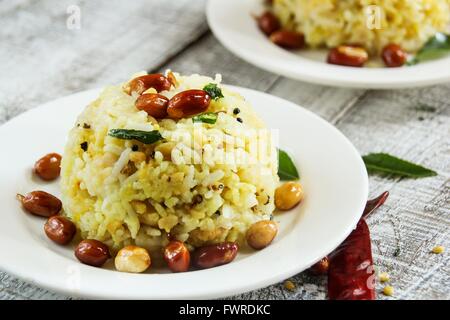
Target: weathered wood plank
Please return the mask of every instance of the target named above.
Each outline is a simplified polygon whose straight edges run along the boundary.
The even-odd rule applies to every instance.
[[[450,299],[449,255],[434,255],[430,252],[433,246],[439,244],[448,247],[450,242],[450,104],[448,98],[450,94],[450,85],[443,85],[423,89],[392,91],[372,91],[356,103],[355,108],[338,122],[338,126],[353,142],[362,153],[384,151],[420,163],[437,171],[439,176],[425,179],[399,179],[395,180],[376,176],[371,178],[370,184],[372,192],[378,193],[385,189],[390,189],[391,196],[387,205],[369,220],[369,224],[372,228],[373,240],[379,245],[374,247],[376,265],[383,270],[388,270],[392,279],[391,283],[397,290],[396,298],[405,299]],[[393,256],[398,247],[400,251],[399,256]]]
[[[337,121],[337,125],[363,154],[371,152],[382,151],[388,152],[432,168],[440,174],[436,177],[418,180],[410,179],[394,179],[390,177],[370,176],[371,195],[376,195],[387,189],[391,194],[388,202],[368,220],[372,235],[375,264],[379,271],[387,271],[391,277],[391,284],[396,289],[394,299],[450,299],[450,286],[449,259],[448,255],[433,255],[430,250],[436,245],[450,246],[450,104],[448,100],[450,93],[450,85],[422,89],[395,91],[370,91],[354,104],[350,111]],[[318,282],[303,272],[292,280],[300,287],[293,293],[285,293],[286,297],[295,299],[312,298],[322,298],[325,294],[323,286],[314,287]],[[278,298],[281,284],[260,291],[238,296],[243,299],[270,298]],[[382,290],[382,284],[377,284],[378,293]],[[379,299],[387,299],[383,295],[379,294]],[[305,286],[312,289],[304,292]]]
[[[0,31],[1,46],[0,50],[1,72],[2,76],[0,96],[0,123],[40,103],[79,91],[125,80],[132,74],[138,71],[154,67],[162,63],[169,57],[174,55],[207,30],[203,9],[205,1],[193,1],[184,0],[173,2],[169,6],[165,0],[143,1],[74,1],[70,0],[56,1],[18,1],[13,5],[7,1],[0,2],[0,13],[2,24]],[[81,26],[80,30],[68,30],[65,22],[69,16],[66,11],[69,6],[79,4]]]

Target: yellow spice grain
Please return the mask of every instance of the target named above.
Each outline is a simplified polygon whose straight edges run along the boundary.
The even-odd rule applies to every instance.
[[[445,248],[444,247],[439,245],[440,246],[435,246],[432,250],[432,252],[436,254],[440,254],[444,252],[445,250]]]
[[[384,286],[383,293],[384,295],[388,296],[392,296],[394,293],[394,288],[391,286],[386,286],[385,288]]]
[[[379,281],[382,282],[388,282],[390,279],[390,277],[388,273],[387,272],[383,272],[379,274]]]
[[[286,289],[290,291],[294,291],[296,288],[295,284],[291,281],[290,280],[286,280],[284,283],[285,290]]]

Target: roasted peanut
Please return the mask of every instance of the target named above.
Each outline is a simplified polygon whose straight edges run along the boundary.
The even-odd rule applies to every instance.
[[[170,81],[162,74],[148,74],[150,75],[145,75],[135,78],[131,80],[126,91],[129,95],[130,93],[135,92],[140,95],[145,91],[150,88],[154,88],[158,92],[170,89],[171,85]]]
[[[167,115],[167,107],[169,100],[168,98],[160,94],[153,94],[143,94],[137,98],[135,105],[138,110],[143,110],[149,115],[157,119],[165,118]]]
[[[270,36],[270,40],[275,44],[281,47],[288,49],[300,49],[305,46],[304,45],[305,43],[303,34],[297,32],[285,30],[274,31]]]
[[[147,250],[143,248],[136,246],[129,245],[121,249],[117,254],[115,258],[115,266],[117,270],[122,272],[139,273],[143,272],[148,269],[151,264],[151,258]]]
[[[237,243],[229,242],[224,242],[218,244],[201,247],[195,250],[193,254],[193,264],[197,267],[201,269],[210,268],[222,265],[229,263],[234,260],[237,254],[239,248]]]
[[[34,166],[34,170],[35,174],[39,176],[42,179],[48,181],[53,180],[59,177],[60,173],[60,169],[61,157],[58,153],[50,153],[41,158],[35,162]]]
[[[88,239],[80,242],[75,249],[75,255],[78,260],[83,263],[89,265],[96,267],[101,267],[110,257],[108,246],[101,242],[97,240],[92,239]]]
[[[258,250],[262,249],[266,247],[272,242],[275,237],[277,233],[278,229],[276,222],[272,221],[260,221],[251,225],[246,234],[246,240],[249,246],[254,249]]]
[[[399,45],[395,44],[390,44],[386,46],[385,46],[382,51],[382,58],[384,62],[387,67],[399,67],[404,65],[407,60],[407,55],[406,53]]]
[[[287,182],[282,185],[276,189],[275,194],[275,205],[278,209],[283,210],[290,210],[301,202],[304,196],[303,189],[300,183],[292,182]]]
[[[261,16],[257,17],[257,20],[258,26],[262,32],[269,36],[274,32],[280,29],[280,24],[277,18],[272,12],[268,11],[265,11]]]
[[[74,223],[68,219],[64,217],[60,216],[51,216],[47,221],[44,226],[44,230],[46,234],[50,239],[59,244],[64,245],[70,242],[73,238],[76,232],[76,228]]]
[[[184,91],[177,94],[169,100],[168,106],[167,110],[169,118],[175,119],[179,119],[197,114],[203,112],[207,110],[209,106],[211,98],[205,91],[193,89]]]
[[[332,64],[348,66],[357,67],[362,67],[367,60],[368,60],[369,56],[366,50],[362,48],[354,46],[338,46],[338,47],[331,49],[328,56],[327,61],[328,63]]]
[[[317,275],[325,275],[328,273],[329,265],[329,261],[328,257],[325,257],[323,258],[312,266],[311,266],[309,270],[312,274]]]
[[[182,241],[172,241],[164,248],[164,258],[169,268],[174,272],[184,272],[189,269],[190,261],[190,254],[187,248]]]
[[[25,210],[32,214],[45,217],[49,217],[58,214],[62,208],[62,204],[60,200],[54,196],[46,192],[42,191],[34,191],[29,193],[24,196],[19,194],[17,195],[17,199],[21,202]]]

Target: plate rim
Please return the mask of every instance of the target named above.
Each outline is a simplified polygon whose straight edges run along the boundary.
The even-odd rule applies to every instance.
[[[300,73],[285,65],[268,64],[266,59],[252,53],[253,51],[241,50],[239,46],[225,36],[224,32],[214,20],[215,14],[215,5],[222,2],[225,3],[230,0],[208,0],[206,6],[206,13],[207,23],[218,41],[230,52],[245,61],[257,67],[275,74],[289,78],[319,85],[324,85],[342,88],[389,89],[399,89],[424,87],[432,85],[450,83],[450,72],[445,73],[445,68],[439,68],[437,69],[444,72],[438,76],[430,72],[428,77],[423,77],[423,72],[427,69],[426,65],[439,63],[439,60],[429,62],[407,68],[415,68],[416,73],[422,73],[422,77],[417,79],[410,79],[406,76],[402,81],[398,81],[391,77],[395,72],[399,72],[400,68],[354,68],[342,66],[332,65],[299,57],[298,58],[307,61],[308,65],[317,65],[317,69],[323,69],[315,72]],[[332,78],[321,75],[324,74],[330,74],[349,73],[355,71],[353,75],[344,76]],[[383,80],[371,81],[372,76],[382,71],[386,73]],[[289,58],[295,55],[284,49],[276,48],[282,50],[285,57]],[[240,5],[245,6],[244,2],[237,1]],[[353,81],[351,77],[360,74]],[[445,58],[450,64],[450,56]],[[254,2],[263,0],[248,0]]]
[[[152,297],[145,297],[142,292],[138,291],[132,292],[127,292],[125,299],[194,299],[217,298],[231,296],[266,287],[292,276],[304,270],[322,258],[320,257],[314,261],[310,261],[309,265],[307,266],[297,264],[274,275],[266,278],[257,282],[248,282],[242,285],[238,288],[234,287],[221,291],[207,292],[198,292],[194,295],[190,296],[162,296],[158,298]],[[83,298],[106,299],[112,299],[123,298],[119,292],[109,292],[104,289],[95,289],[84,287],[76,291],[72,291],[65,287],[60,287],[55,285],[56,281],[52,282],[43,277],[39,280],[35,279],[36,273],[22,271],[16,272],[13,268],[13,264],[10,265],[2,263],[1,269],[19,278],[38,286],[61,294]],[[344,142],[348,145],[349,149],[356,155],[360,165],[360,169],[364,167],[363,161],[354,145],[350,141],[341,131],[327,121],[311,111],[295,103],[279,97],[263,92],[238,86],[225,85],[226,87],[239,93],[245,96],[245,92],[250,92],[255,95],[267,96],[271,98],[280,101],[285,107],[305,113],[329,128]],[[4,125],[9,125],[25,114],[31,113],[47,105],[56,103],[62,100],[78,98],[79,96],[90,95],[96,95],[102,89],[92,89],[79,92],[49,101],[27,111],[11,119],[0,126],[3,130]],[[332,242],[333,244],[323,248],[324,256],[336,248],[350,233],[354,229],[359,219],[359,215],[354,215],[353,223],[348,225],[346,229],[341,231],[341,237]],[[359,212],[363,210],[367,199],[369,183],[367,173],[364,168],[364,174],[361,174],[362,184],[362,193],[366,196],[359,202]],[[58,255],[60,259],[65,257]],[[80,267],[87,267],[83,265]]]

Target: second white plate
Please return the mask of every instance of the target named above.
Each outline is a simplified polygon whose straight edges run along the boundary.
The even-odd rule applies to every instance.
[[[263,0],[209,0],[207,7],[207,16],[208,22],[214,34],[225,47],[241,58],[254,65],[266,70],[295,79],[318,84],[345,87],[374,88],[375,89],[386,88],[390,89],[397,88],[424,86],[446,82],[450,82],[450,56],[433,61],[422,63],[414,66],[398,68],[356,68],[326,64],[325,60],[326,55],[322,52],[309,50],[293,52],[280,48],[272,43],[258,28],[253,15],[260,14],[263,10]]]

